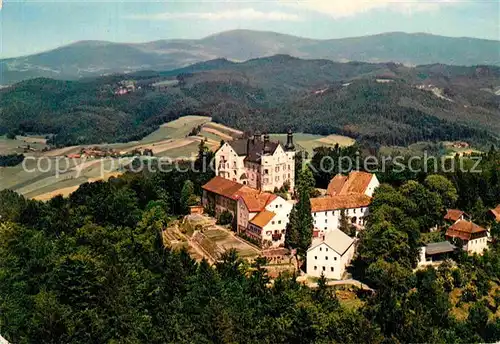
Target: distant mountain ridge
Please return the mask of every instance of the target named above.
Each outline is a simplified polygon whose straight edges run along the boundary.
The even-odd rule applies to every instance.
[[[456,38],[417,33],[411,34],[397,32],[350,38],[318,40],[271,32],[244,30],[233,30],[195,40],[161,40],[143,43],[115,43],[103,41],[81,41],[45,52],[27,56],[0,60],[0,84],[11,84],[19,81],[36,77],[45,77],[72,80],[84,77],[100,76],[115,73],[127,73],[144,70],[165,70],[181,68],[200,62],[221,58],[233,61],[242,61],[279,54],[285,54],[304,59],[325,59],[341,62],[355,61],[368,62],[394,62],[408,65],[441,64],[470,66],[477,65],[500,65],[500,41],[496,41],[472,38]]]

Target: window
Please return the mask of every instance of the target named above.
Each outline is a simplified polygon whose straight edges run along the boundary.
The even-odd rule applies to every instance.
[[[277,210],[278,206],[278,205],[276,205],[275,207]]]
[[[328,256],[325,256],[325,260],[328,260]]]
[[[280,220],[278,220],[278,224],[281,224],[282,221]]]
[[[317,256],[315,256],[315,260],[317,260]]]
[[[322,247],[320,247],[320,251],[322,251]]]
[[[328,252],[328,248],[324,249],[327,251],[325,252]]]
[[[322,267],[323,271],[327,271],[326,270],[325,266]]]
[[[275,221],[270,222],[274,225],[275,223]]]
[[[315,212],[314,214],[315,218],[317,214]]]
[[[334,270],[334,267],[331,267],[331,272],[335,271]]]
[[[335,262],[337,259],[337,257],[334,257]]]
[[[327,219],[325,219],[325,223],[327,223]]]
[[[317,270],[317,266],[314,266],[314,270]]]

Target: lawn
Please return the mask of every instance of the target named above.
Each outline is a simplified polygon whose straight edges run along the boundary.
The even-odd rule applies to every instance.
[[[226,231],[221,229],[214,228],[204,232],[205,236],[206,236],[217,244],[217,245],[226,250],[232,249],[236,249],[240,257],[245,258],[251,259],[259,256],[261,252],[252,246],[248,244],[241,240],[239,240],[233,235]]]
[[[354,144],[355,140],[351,138],[345,136],[335,135],[324,136],[304,133],[294,133],[293,136],[295,145],[298,150],[302,149],[306,151],[310,154],[312,154],[314,149],[315,148],[323,146],[332,147],[337,143],[341,146],[349,146]],[[271,140],[275,140],[279,141],[283,144],[285,144],[287,139],[287,134],[270,134]]]
[[[32,148],[38,151],[40,151],[47,146],[45,139],[39,136],[19,136],[15,139],[9,139],[4,136],[0,136],[0,154],[3,155],[13,154],[15,153],[19,154],[24,152],[24,147],[30,146]]]
[[[185,116],[173,121],[164,124],[154,132],[143,138],[140,142],[145,143],[168,139],[168,138],[175,139],[184,138],[191,132],[193,128],[204,124],[211,121],[211,117],[195,116]]]

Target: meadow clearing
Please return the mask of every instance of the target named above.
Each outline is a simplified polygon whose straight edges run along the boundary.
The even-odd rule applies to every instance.
[[[124,143],[114,143],[95,145],[73,146],[43,151],[47,146],[45,136],[19,136],[14,140],[8,139],[4,136],[0,137],[0,154],[24,153],[27,158],[22,165],[11,167],[0,167],[0,189],[11,189],[28,197],[45,200],[60,194],[66,196],[77,189],[82,183],[105,179],[119,175],[124,172],[124,166],[131,161],[123,158],[117,159],[109,157],[104,159],[80,158],[70,158],[61,160],[57,166],[56,161],[73,154],[79,154],[84,148],[93,147],[101,149],[110,149],[122,153],[130,153],[137,150],[151,149],[155,157],[162,158],[168,157],[170,160],[185,159],[195,159],[198,151],[199,142],[203,140],[210,150],[216,151],[222,140],[229,141],[242,136],[243,132],[212,121],[211,117],[195,116],[186,116],[162,125],[156,130],[141,140]],[[351,145],[355,142],[351,138],[335,135],[325,136],[299,133],[295,133],[293,138],[298,149],[304,149],[311,154],[314,148],[320,146]],[[271,134],[271,139],[286,143],[286,134]],[[190,136],[195,128],[199,128],[197,135]],[[33,150],[25,150],[28,144]]]

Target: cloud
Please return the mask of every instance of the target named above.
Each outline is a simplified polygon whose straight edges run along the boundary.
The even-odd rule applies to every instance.
[[[458,3],[457,0],[375,0],[297,0],[293,2],[289,0],[276,0],[285,5],[306,9],[318,12],[337,18],[348,17],[365,12],[378,9],[382,9],[410,14],[414,12],[437,11],[442,6],[447,4]]]
[[[244,8],[246,9],[224,10],[213,12],[170,12],[147,15],[135,15],[126,17],[127,19],[138,20],[161,20],[191,19],[215,21],[230,20],[249,20],[256,21],[254,20],[271,21],[300,21],[301,19],[299,15],[283,12],[274,11],[266,12],[259,11],[252,8]]]

